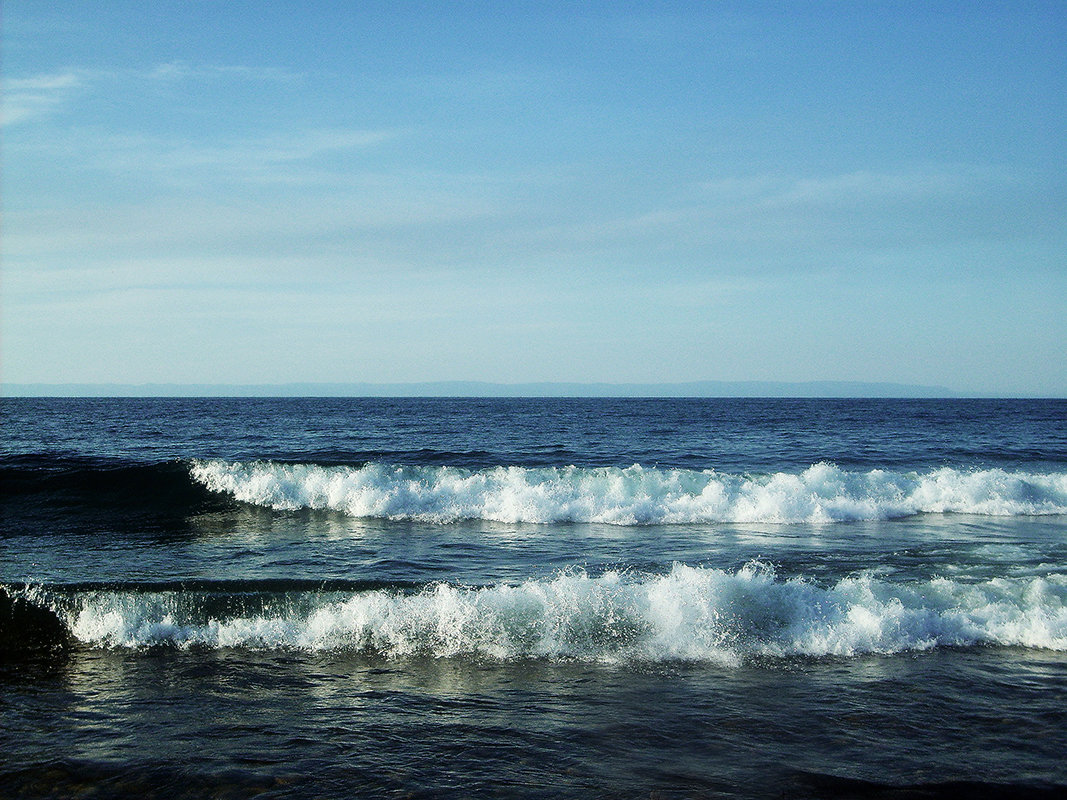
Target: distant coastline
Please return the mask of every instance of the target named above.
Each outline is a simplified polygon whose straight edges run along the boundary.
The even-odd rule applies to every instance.
[[[950,398],[968,396],[947,387],[894,383],[831,381],[795,382],[744,381],[739,382],[705,381],[670,383],[592,383],[558,382],[502,383],[462,381],[376,383],[191,384],[148,383],[142,384],[100,383],[14,383],[0,385],[0,396],[9,397],[747,397]]]

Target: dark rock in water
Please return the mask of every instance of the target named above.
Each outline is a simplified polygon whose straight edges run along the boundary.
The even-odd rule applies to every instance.
[[[59,618],[51,611],[40,607],[23,598],[10,596],[4,588],[0,587],[0,658],[45,651],[53,651],[63,649],[68,644],[69,634]]]

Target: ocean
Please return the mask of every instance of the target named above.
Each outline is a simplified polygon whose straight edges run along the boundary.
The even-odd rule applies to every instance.
[[[169,798],[879,798],[1067,796],[1067,400],[263,398],[2,399],[0,590],[0,797]]]

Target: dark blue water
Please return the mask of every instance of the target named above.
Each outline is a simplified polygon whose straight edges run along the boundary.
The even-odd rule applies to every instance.
[[[1067,401],[700,399],[3,399],[0,645],[0,793],[6,796],[529,797],[824,797],[1064,795],[1067,738]]]

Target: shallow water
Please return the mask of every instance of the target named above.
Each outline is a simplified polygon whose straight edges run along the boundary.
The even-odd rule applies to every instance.
[[[28,793],[33,780],[63,792],[78,784],[106,784],[119,795],[159,792],[177,775],[192,797],[207,789],[234,796],[390,796],[404,792],[420,796],[645,796],[654,791],[685,796],[774,797],[801,791],[807,774],[847,776],[888,784],[935,783],[956,780],[1024,784],[1034,788],[1061,780],[1067,712],[1050,704],[1048,695],[1067,693],[1067,660],[1062,653],[1009,649],[996,651],[946,650],[886,658],[877,656],[748,664],[743,669],[683,663],[642,668],[536,661],[503,664],[451,659],[370,659],[346,655],[224,651],[135,653],[103,650],[79,651],[42,674],[5,669],[4,790]]]

